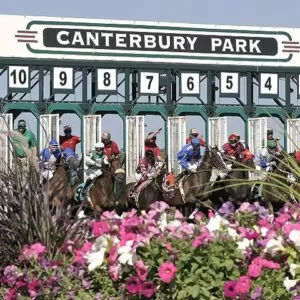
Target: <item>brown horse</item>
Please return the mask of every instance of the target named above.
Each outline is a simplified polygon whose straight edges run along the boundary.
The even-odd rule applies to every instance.
[[[101,176],[96,178],[89,189],[86,201],[89,203],[91,208],[98,213],[103,211],[116,209],[117,210],[122,210],[125,205],[125,172],[122,166],[122,160],[118,157],[114,157],[110,162],[110,164],[102,169],[103,173]]]
[[[127,200],[126,205],[126,210],[133,208],[139,211],[145,210],[146,211],[148,210],[151,204],[157,201],[164,201],[162,186],[163,179],[167,171],[165,163],[159,170],[154,178],[149,181],[147,185],[141,189],[137,197],[131,197],[130,193],[131,188],[135,185],[135,182],[130,182],[132,183],[127,184],[126,189]]]
[[[76,188],[76,186],[70,186],[68,172],[69,172],[68,167],[64,164],[63,160],[60,156],[55,163],[56,169],[53,174],[52,180],[43,179],[43,190],[44,194],[48,197],[50,204],[56,207],[60,206],[62,203],[64,208],[65,207],[72,203],[73,196]]]
[[[178,178],[182,178],[179,181],[179,187],[178,187],[172,191],[164,191],[164,197],[165,201],[171,206],[188,207],[187,211],[190,212],[190,208],[195,208],[197,204],[197,206],[202,206],[207,207],[212,205],[211,201],[209,200],[211,196],[211,187],[212,183],[210,181],[212,174],[212,169],[215,168],[219,170],[224,170],[226,166],[217,147],[215,147],[210,150],[206,150],[201,164],[197,172],[188,174],[183,177],[181,173],[178,177],[177,180],[178,183]]]

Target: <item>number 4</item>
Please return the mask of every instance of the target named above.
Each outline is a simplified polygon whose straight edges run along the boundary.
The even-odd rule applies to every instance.
[[[268,89],[269,89],[270,92],[272,88],[271,80],[271,77],[268,77],[266,81],[264,87]]]

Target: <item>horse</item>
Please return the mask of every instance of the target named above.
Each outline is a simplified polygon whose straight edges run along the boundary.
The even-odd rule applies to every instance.
[[[123,210],[126,204],[125,199],[125,172],[122,167],[123,163],[120,157],[116,156],[111,159],[109,165],[104,166],[102,169],[103,174],[95,179],[91,184],[88,190],[87,196],[85,198],[87,199],[82,199],[88,205],[85,207],[89,207],[95,212],[100,213],[104,211],[116,209],[117,210]],[[80,194],[83,184],[81,184],[77,187],[76,196]],[[80,199],[74,199],[76,204]]]
[[[175,189],[169,191],[165,189],[163,194],[165,203],[166,202],[171,206],[180,207],[185,210],[185,214],[190,212],[190,208],[194,208],[197,206],[207,207],[212,205],[210,198],[211,198],[211,186],[212,182],[210,180],[212,176],[212,171],[214,167],[218,170],[222,170],[226,169],[226,166],[217,147],[214,147],[210,150],[206,150],[201,164],[196,173],[187,174],[184,172],[178,175],[176,179],[177,185]],[[187,208],[186,210],[183,208]]]
[[[266,205],[270,212],[277,211],[284,206],[283,205],[292,201],[297,202],[300,200],[300,187],[299,180],[300,176],[299,167],[297,163],[291,155],[286,153],[282,151],[280,154],[274,157],[274,161],[276,161],[276,165],[274,162],[270,171],[266,173],[265,179],[261,183],[261,199],[262,203]]]
[[[225,201],[230,201],[236,205],[240,204],[241,202],[250,201],[251,195],[252,184],[249,180],[249,172],[256,170],[256,166],[253,159],[254,157],[252,154],[245,157],[242,155],[238,156],[236,160],[229,160],[230,166],[229,170],[227,174],[223,179],[219,178],[217,179],[213,189],[213,194],[212,198],[216,200],[220,204]]]
[[[152,203],[156,201],[164,201],[162,186],[163,180],[165,175],[167,171],[165,163],[164,163],[157,173],[155,177],[145,183],[145,186],[141,186],[141,190],[136,196],[132,196],[130,192],[132,188],[136,183],[134,182],[128,183],[126,187],[127,202],[126,204],[127,210],[133,208],[138,210],[139,212],[143,210],[147,211]]]

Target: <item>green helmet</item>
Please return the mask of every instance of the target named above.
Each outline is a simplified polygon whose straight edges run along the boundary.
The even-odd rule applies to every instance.
[[[272,150],[276,148],[276,146],[277,146],[275,141],[273,140],[268,140],[267,143],[267,148],[271,149]]]

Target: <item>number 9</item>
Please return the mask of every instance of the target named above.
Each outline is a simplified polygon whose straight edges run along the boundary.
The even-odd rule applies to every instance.
[[[59,73],[60,84],[61,86],[65,86],[67,82],[67,75],[65,71],[63,71]]]

